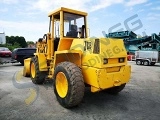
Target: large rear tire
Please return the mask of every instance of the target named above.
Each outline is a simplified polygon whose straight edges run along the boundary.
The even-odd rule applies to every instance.
[[[31,60],[30,66],[31,76],[32,82],[35,84],[41,84],[45,81],[46,73],[47,72],[43,72],[39,71],[39,66],[38,59],[35,55],[35,57],[32,57]]]
[[[60,63],[56,66],[54,76],[54,91],[58,101],[62,106],[66,108],[70,108],[76,106],[81,103],[82,99],[83,99],[85,87],[83,78],[81,70],[78,66],[72,63],[68,62],[63,62],[61,63]]]

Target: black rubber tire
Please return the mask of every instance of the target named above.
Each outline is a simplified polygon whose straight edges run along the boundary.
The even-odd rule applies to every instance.
[[[149,65],[149,61],[145,60],[143,63],[144,66],[148,66]]]
[[[136,60],[136,64],[138,65],[142,65],[142,61],[140,60]]]
[[[58,101],[60,104],[61,105],[66,108],[70,108],[76,106],[80,104],[82,100],[84,95],[85,87],[83,78],[81,70],[78,66],[72,63],[68,62],[64,62],[60,63],[56,66],[54,74],[54,83],[53,81],[54,91]],[[67,95],[63,98],[60,97],[57,91],[56,86],[56,76],[59,72],[63,72],[66,77],[68,84],[68,88]]]
[[[106,92],[110,94],[117,94],[122,91],[125,87],[126,84],[122,84],[121,86],[118,86],[107,89]]]
[[[46,74],[48,73],[39,71],[39,67],[38,58],[36,56],[31,58],[30,68],[31,68],[31,64],[34,63],[35,67],[35,77],[32,76],[32,73],[30,74],[32,82],[35,84],[42,84],[45,80]],[[30,71],[31,71],[31,70],[30,69]]]

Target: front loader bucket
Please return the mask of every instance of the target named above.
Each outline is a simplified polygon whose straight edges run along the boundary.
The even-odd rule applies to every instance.
[[[24,62],[23,75],[25,77],[30,76],[30,64],[31,58],[28,58],[24,60]]]

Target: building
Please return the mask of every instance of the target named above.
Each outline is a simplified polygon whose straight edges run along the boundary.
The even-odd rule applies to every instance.
[[[34,44],[28,44],[28,48],[36,48],[36,45]]]
[[[3,33],[0,33],[0,44],[6,44],[6,39],[4,31]]]

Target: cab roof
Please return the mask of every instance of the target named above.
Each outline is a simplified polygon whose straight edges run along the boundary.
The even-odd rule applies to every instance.
[[[48,14],[48,17],[52,17],[50,16],[58,14],[61,10],[62,11],[66,12],[80,15],[85,16],[87,16],[87,13],[85,12],[80,11],[68,8],[62,7],[61,7],[58,9],[53,11]]]

